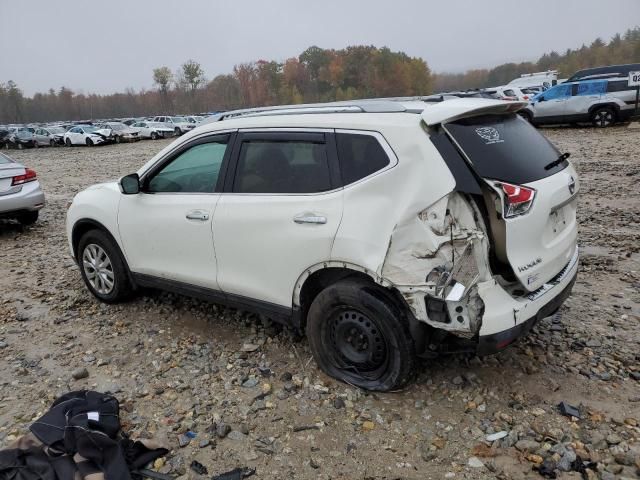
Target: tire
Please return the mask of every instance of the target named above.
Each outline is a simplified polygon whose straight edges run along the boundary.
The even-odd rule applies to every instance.
[[[157,132],[152,132],[150,138],[153,140],[157,140],[159,138]]]
[[[614,125],[616,121],[616,112],[610,107],[599,107],[594,110],[591,115],[591,121],[594,126],[598,128],[605,128]]]
[[[22,150],[24,149],[24,145],[22,143],[18,143],[17,146],[18,150]]]
[[[37,211],[32,211],[21,214],[18,218],[18,220],[21,224],[26,225],[31,225],[35,223],[38,219],[39,215],[39,211],[35,210]]]
[[[174,135],[176,136],[180,136],[182,133],[180,128],[176,127],[174,130]]]
[[[33,142],[33,147],[36,148],[40,147],[39,146],[38,142],[36,141]]]
[[[56,146],[56,142],[54,140],[50,140],[49,145],[51,146],[49,147],[54,147]]]
[[[529,123],[533,123],[532,120],[532,116],[529,112],[525,111],[521,111],[517,113]]]
[[[114,138],[114,140],[116,144],[120,144],[121,143],[121,139],[120,136],[116,135]]]
[[[65,144],[67,147],[71,147],[72,145],[72,144],[71,140],[67,137],[65,140]]]
[[[119,248],[105,231],[94,229],[84,234],[78,243],[77,254],[77,262],[80,268],[82,277],[89,291],[99,300],[106,303],[118,303],[128,299],[132,296],[134,290],[130,280],[128,269]],[[100,266],[99,275],[95,275],[96,266]],[[108,259],[108,265],[104,264]]]
[[[86,145],[89,147],[95,146],[94,145],[93,141],[89,138],[86,139]]]
[[[307,317],[306,333],[312,353],[319,367],[327,374],[346,383],[373,391],[387,391],[401,389],[412,379],[416,361],[414,343],[410,333],[406,317],[385,292],[378,286],[358,280],[342,280],[326,288],[313,301]]]

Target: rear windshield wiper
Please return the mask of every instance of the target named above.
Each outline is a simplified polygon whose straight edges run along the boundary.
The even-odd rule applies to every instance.
[[[571,154],[568,152],[561,154],[557,159],[551,162],[545,166],[545,170],[549,170],[553,168],[563,162],[569,158]]]

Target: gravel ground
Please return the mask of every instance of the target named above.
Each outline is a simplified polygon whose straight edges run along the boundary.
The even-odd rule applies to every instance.
[[[542,130],[563,151],[568,151],[581,176],[582,189],[579,207],[581,266],[574,293],[555,318],[544,321],[527,339],[493,357],[451,356],[422,364],[416,383],[403,392],[371,395],[323,376],[311,358],[307,344],[257,316],[165,293],[148,292],[127,304],[112,306],[97,303],[85,288],[68,252],[64,229],[65,209],[75,193],[89,185],[134,171],[167,143],[160,141],[95,148],[57,148],[10,152],[15,159],[36,169],[49,201],[37,225],[25,229],[11,222],[0,223],[0,448],[23,433],[60,393],[85,388],[114,392],[122,402],[124,427],[135,437],[157,437],[172,451],[154,466],[157,470],[186,478],[200,478],[188,468],[194,458],[209,468],[210,475],[241,466],[257,467],[256,478],[335,479],[543,478],[531,468],[541,463],[556,470],[559,478],[583,478],[571,466],[576,457],[592,462],[584,478],[640,478],[640,195],[640,129],[621,127],[604,130],[570,128]],[[556,405],[562,400],[581,408],[581,419],[562,417]],[[182,435],[193,431],[193,440]],[[492,434],[503,439],[486,440]]]

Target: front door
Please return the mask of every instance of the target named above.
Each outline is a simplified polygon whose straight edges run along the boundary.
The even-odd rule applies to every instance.
[[[342,217],[343,193],[336,178],[337,162],[330,132],[281,132],[241,132],[235,144],[230,170],[236,173],[226,184],[215,213],[213,229],[218,261],[218,276],[221,288],[225,293],[242,296],[280,306],[291,307],[294,288],[299,277],[308,267],[330,259],[332,244]]]
[[[562,122],[566,113],[566,104],[571,95],[571,85],[558,85],[543,93],[532,105],[534,113],[535,120],[542,123]]]
[[[141,193],[134,195],[122,195],[119,207],[118,220],[121,240],[130,269],[134,272],[177,281],[217,290],[217,266],[212,234],[212,220],[220,195],[216,193],[219,175],[227,150],[230,134],[219,134],[189,142],[174,152],[141,178]]]

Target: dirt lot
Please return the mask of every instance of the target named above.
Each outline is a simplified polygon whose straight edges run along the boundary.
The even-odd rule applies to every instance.
[[[150,292],[125,305],[109,306],[98,303],[89,295],[69,254],[64,229],[66,207],[75,193],[89,185],[134,171],[167,143],[162,141],[94,148],[58,148],[11,152],[14,158],[37,170],[49,202],[36,226],[23,229],[14,223],[0,224],[0,448],[22,433],[64,391],[88,388],[114,392],[122,402],[124,426],[136,437],[159,437],[172,451],[155,469],[186,478],[199,478],[188,467],[194,458],[209,468],[210,475],[241,466],[256,466],[258,479],[336,479],[543,478],[531,468],[545,459],[548,466],[571,471],[576,456],[592,462],[584,478],[640,478],[640,155],[640,130],[623,127],[604,130],[569,128],[543,130],[562,151],[568,151],[581,176],[582,188],[579,211],[582,258],[578,282],[560,315],[539,325],[530,337],[497,356],[484,358],[456,356],[423,363],[416,383],[404,392],[372,395],[324,377],[312,361],[306,341],[295,341],[289,334],[252,315],[164,293]],[[556,405],[563,400],[581,408],[583,419],[573,420],[560,414]],[[188,431],[197,434],[187,446],[179,446],[180,435]],[[494,442],[485,440],[488,434],[505,431],[508,435]],[[559,473],[558,478],[582,478],[576,471]]]

